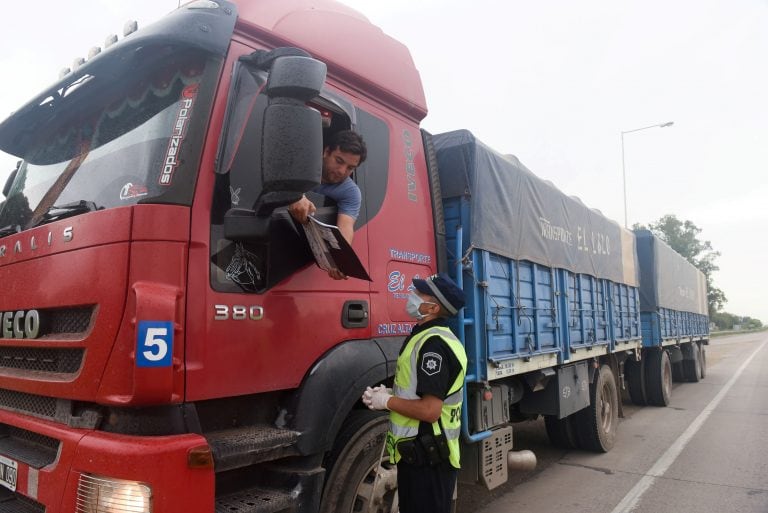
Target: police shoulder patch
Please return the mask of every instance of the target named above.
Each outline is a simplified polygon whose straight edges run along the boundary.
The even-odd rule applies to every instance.
[[[440,354],[432,352],[428,352],[423,355],[421,363],[421,368],[423,372],[430,376],[437,374],[441,371],[442,361],[442,357]]]

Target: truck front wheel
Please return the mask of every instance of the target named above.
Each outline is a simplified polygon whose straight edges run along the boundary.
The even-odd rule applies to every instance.
[[[397,494],[397,473],[396,466],[389,463],[389,457],[386,451],[382,452],[388,427],[388,416],[382,412],[363,410],[352,411],[342,427],[326,462],[327,476],[320,511],[324,513],[393,513],[398,511]]]

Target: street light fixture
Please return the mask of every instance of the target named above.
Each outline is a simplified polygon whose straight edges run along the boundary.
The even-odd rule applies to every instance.
[[[624,224],[625,228],[628,228],[627,203],[626,174],[625,160],[624,139],[625,134],[658,127],[661,128],[669,127],[673,125],[675,121],[668,121],[668,122],[656,124],[639,128],[629,130],[621,132],[622,163],[623,188],[624,208]]]

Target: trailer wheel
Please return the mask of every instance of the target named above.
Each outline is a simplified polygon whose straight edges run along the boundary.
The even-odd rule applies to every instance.
[[[690,359],[683,359],[683,369],[686,380],[690,382],[696,382],[700,381],[702,374],[701,359],[699,347],[697,343],[693,342],[690,345]]]
[[[594,383],[590,384],[590,405],[576,413],[574,418],[575,430],[580,448],[596,452],[608,452],[615,444],[618,421],[618,390],[615,377],[609,365],[602,365],[599,371]]]
[[[629,395],[633,403],[639,406],[645,406],[647,403],[647,396],[645,378],[645,359],[638,360],[628,359],[624,364],[625,374]]]
[[[576,435],[572,416],[568,416],[562,419],[558,419],[556,415],[544,415],[546,430],[551,443],[556,447],[568,450],[578,448],[578,441]]]
[[[353,513],[357,512],[392,513],[398,511],[397,492],[397,473],[396,466],[389,463],[389,457],[386,451],[382,454],[388,426],[388,418],[385,413],[367,410],[353,411],[342,427],[327,460],[326,467],[329,471],[326,480],[320,511],[324,513]],[[378,483],[375,483],[376,473],[380,473]]]
[[[703,345],[699,346],[700,364],[700,375],[701,379],[705,378],[706,374],[706,351]]]
[[[666,406],[670,403],[672,380],[672,368],[668,353],[662,349],[657,351],[650,351],[647,356],[645,378],[646,376],[646,388],[648,404],[655,406]]]

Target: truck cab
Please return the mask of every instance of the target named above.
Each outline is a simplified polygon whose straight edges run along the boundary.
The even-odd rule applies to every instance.
[[[364,387],[391,378],[397,353],[412,324],[403,310],[410,280],[438,270],[430,185],[419,122],[427,113],[420,79],[406,48],[369,23],[362,15],[334,1],[279,1],[239,2],[196,0],[185,5],[153,25],[129,35],[71,71],[0,124],[0,148],[23,160],[7,185],[0,216],[0,313],[0,431],[1,497],[33,511],[125,511],[115,504],[125,500],[137,511],[231,511],[319,510],[333,511],[358,499],[359,485],[382,454],[366,454],[349,493],[338,465],[353,433],[365,425],[366,440],[384,439],[385,418],[364,410],[358,399]],[[315,263],[300,230],[285,209],[305,192],[318,206],[318,219],[334,222],[336,207],[310,191],[319,181],[323,140],[343,128],[358,131],[368,144],[368,160],[352,175],[364,197],[352,247],[372,279],[333,281]]]

